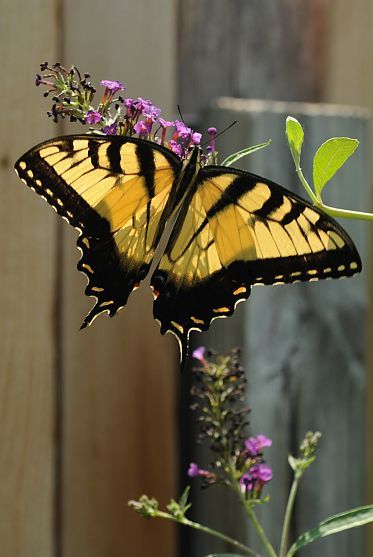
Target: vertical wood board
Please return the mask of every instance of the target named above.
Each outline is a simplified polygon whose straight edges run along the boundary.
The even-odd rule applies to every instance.
[[[164,504],[177,495],[176,466],[176,412],[175,391],[178,378],[176,374],[176,344],[173,339],[161,337],[152,315],[152,295],[148,286],[132,294],[128,305],[111,321],[104,315],[99,317],[90,328],[79,332],[80,324],[94,302],[84,296],[86,278],[75,270],[79,255],[75,247],[76,232],[64,225],[63,364],[64,373],[63,398],[63,557],[94,557],[128,555],[142,557],[150,552],[167,557],[173,557],[176,552],[176,531],[174,525],[163,521],[147,521],[128,508],[127,501],[145,493],[158,498]],[[150,99],[163,108],[166,115],[174,108],[174,12],[172,2],[165,0],[156,4],[148,2],[90,2],[89,32],[81,33],[81,22],[86,16],[86,2],[67,1],[65,7],[65,63],[78,65],[82,71],[89,71],[96,85],[102,79],[120,79],[127,87],[126,94]],[[97,102],[102,88],[98,85]],[[68,130],[78,132],[76,125]]]
[[[222,0],[183,0],[178,3],[179,7],[178,24],[180,41],[179,46],[178,99],[185,113],[196,115],[218,97],[222,96],[309,101],[318,99],[323,66],[322,56],[324,40],[323,32],[326,3],[322,0],[316,0],[312,2],[279,0],[250,0],[236,0],[229,2]]]
[[[372,113],[373,107],[373,78],[370,69],[373,52],[373,35],[371,31],[371,23],[373,19],[373,3],[369,0],[355,0],[352,10],[350,3],[346,0],[341,0],[330,4],[328,23],[328,31],[329,39],[326,51],[326,71],[322,98],[330,102],[357,104],[367,107]],[[366,417],[365,439],[366,443],[366,503],[373,503],[373,352],[371,340],[373,332],[373,282],[371,282],[370,293],[370,323],[368,335],[369,357],[368,364],[369,372],[365,407]],[[366,546],[366,556],[373,557],[373,525],[368,525],[365,529],[367,537]],[[372,151],[372,129],[371,127],[368,146],[369,151],[368,158],[372,175],[373,162]],[[370,194],[370,207],[372,207],[372,180],[366,186]],[[372,249],[368,255],[367,264],[373,269]],[[366,223],[366,227],[370,234],[373,242],[373,232],[371,223]]]
[[[365,360],[365,345],[367,318],[368,270],[366,266],[361,276],[345,280],[286,286],[254,288],[250,299],[244,306],[246,314],[244,352],[249,381],[249,401],[252,408],[251,422],[253,434],[262,432],[274,439],[273,447],[267,452],[269,463],[274,467],[274,479],[268,489],[271,493],[271,503],[259,514],[274,543],[279,541],[281,524],[278,519],[285,507],[290,480],[287,454],[295,450],[307,429],[321,429],[324,435],[319,459],[304,481],[297,505],[293,536],[311,527],[321,519],[364,502],[363,486],[364,424],[363,404],[366,375]],[[307,104],[221,99],[206,118],[220,129],[235,119],[240,120],[235,129],[220,138],[221,157],[240,148],[273,138],[271,147],[242,160],[239,165],[279,183],[301,195],[306,196],[298,182],[284,136],[285,118],[289,114],[301,119],[306,131],[302,168],[310,175],[310,160],[318,145],[328,137],[342,135],[358,136],[362,142],[362,148],[328,188],[327,201],[331,204],[363,210],[369,205],[366,140],[368,136],[367,113],[358,109]],[[305,555],[318,555],[320,550],[332,555],[362,554],[362,530],[326,539],[304,551]],[[360,222],[343,221],[342,225],[350,232],[365,262],[368,250],[366,227]],[[357,459],[354,476],[346,483],[345,479],[350,470],[352,441]],[[228,322],[223,320],[224,325],[230,335]]]
[[[56,230],[54,217],[43,201],[31,192],[16,176],[13,168],[15,160],[35,143],[44,138],[48,126],[40,93],[34,86],[34,76],[47,53],[56,56],[56,1],[36,0],[26,3],[19,0],[2,0],[0,8],[0,50],[2,54],[2,125],[0,131],[0,252],[1,256],[0,293],[1,318],[0,323],[0,440],[0,523],[1,555],[16,557],[52,557],[54,553],[54,426],[55,320]]]

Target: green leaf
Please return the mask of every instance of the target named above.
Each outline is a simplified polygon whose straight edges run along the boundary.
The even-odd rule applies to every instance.
[[[322,190],[326,184],[335,174],[355,151],[359,144],[358,140],[345,137],[341,137],[337,138],[332,138],[328,140],[320,146],[315,155],[313,163],[313,176],[315,191],[319,199]]]
[[[248,147],[244,149],[232,154],[225,159],[221,164],[223,166],[230,166],[234,163],[241,158],[250,154],[256,151],[266,147],[269,146],[272,141],[273,140],[268,140],[267,142],[263,143],[253,146]]]
[[[316,527],[300,536],[297,541],[293,544],[288,552],[286,557],[291,557],[300,549],[317,539],[349,529],[361,526],[371,522],[373,522],[373,505],[369,505],[350,510],[345,512],[331,517],[322,522]]]
[[[302,127],[298,120],[290,116],[288,116],[286,120],[286,134],[288,142],[294,162],[297,168],[300,164],[300,156],[304,138],[304,132]]]

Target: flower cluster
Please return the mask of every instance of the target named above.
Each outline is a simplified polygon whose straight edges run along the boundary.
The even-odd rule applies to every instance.
[[[100,84],[104,89],[99,103],[95,107],[93,103],[96,90],[90,82],[90,75],[86,73],[82,75],[74,65],[68,70],[59,63],[50,66],[46,62],[40,65],[41,73],[36,75],[35,84],[46,86],[45,96],[52,94],[53,104],[48,114],[56,122],[61,118],[67,118],[90,126],[90,132],[108,135],[116,135],[133,136],[152,141],[165,146],[183,159],[187,158],[191,148],[200,145],[202,135],[194,131],[179,120],[170,121],[161,117],[161,110],[150,101],[139,97],[135,98],[123,97],[125,86],[119,81],[102,80]],[[209,128],[210,143],[202,160],[204,164],[216,163],[217,155],[215,146],[216,128]]]
[[[260,498],[264,485],[272,479],[272,471],[263,458],[263,449],[272,446],[272,441],[263,434],[247,437],[246,431],[249,408],[244,404],[246,381],[244,371],[239,362],[239,350],[234,350],[226,356],[214,356],[202,346],[193,352],[193,357],[200,361],[200,366],[194,370],[196,378],[196,384],[191,391],[195,401],[191,408],[198,412],[199,433],[198,438],[199,442],[208,441],[214,458],[209,469],[200,468],[197,463],[191,463],[188,470],[188,475],[193,478],[197,477],[201,478],[206,486],[216,483],[220,483],[240,491],[247,498],[256,500]]]

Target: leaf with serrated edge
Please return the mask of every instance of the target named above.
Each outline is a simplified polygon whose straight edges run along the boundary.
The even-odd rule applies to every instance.
[[[241,158],[250,154],[256,151],[264,148],[268,146],[269,146],[272,141],[273,140],[268,140],[267,142],[259,144],[254,146],[248,147],[244,149],[232,154],[225,159],[221,164],[223,166],[230,166],[234,163]]]
[[[288,116],[286,120],[286,134],[288,142],[295,165],[299,167],[300,161],[300,156],[304,138],[304,132],[302,127],[298,120],[297,121],[294,117]]]
[[[373,505],[369,505],[353,509],[331,517],[323,521],[316,527],[300,536],[288,551],[286,557],[292,557],[298,550],[316,540],[317,539],[349,529],[361,526],[371,522],[373,522]]]
[[[318,197],[320,197],[321,192],[325,185],[354,153],[359,144],[358,140],[345,137],[341,137],[337,138],[332,138],[328,140],[320,146],[315,155],[313,163],[313,178],[315,190]]]

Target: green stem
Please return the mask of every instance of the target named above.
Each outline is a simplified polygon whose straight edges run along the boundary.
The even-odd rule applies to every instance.
[[[331,207],[327,205],[323,204],[322,200],[316,196],[312,189],[305,178],[300,166],[296,164],[296,170],[299,178],[303,186],[307,192],[315,206],[323,211],[327,214],[333,217],[337,217],[353,219],[368,220],[373,220],[373,213],[362,212],[342,209]]]
[[[282,533],[279,557],[285,557],[287,549],[289,533],[292,513],[297,492],[302,473],[296,472],[294,478],[292,486],[289,495],[285,513],[283,526]]]
[[[260,555],[254,551],[238,541],[220,532],[198,523],[185,518],[185,517],[178,518],[168,513],[161,511],[157,511],[153,516],[170,520],[181,524],[205,533],[211,535],[224,541],[230,544],[234,547],[239,550],[246,555],[253,557],[260,557]]]
[[[248,515],[257,532],[260,539],[265,549],[268,556],[271,557],[277,557],[274,549],[272,545],[266,535],[264,530],[259,521],[256,515],[252,506],[245,501],[245,508]]]
[[[318,206],[320,205],[320,202],[316,196],[312,189],[309,185],[304,175],[300,166],[296,164],[296,171],[301,182],[314,204]]]
[[[357,211],[348,210],[336,208],[325,205],[317,201],[316,206],[331,216],[345,218],[354,219],[369,220],[373,220],[373,213],[369,213]]]
[[[237,494],[245,510],[253,524],[262,543],[269,557],[277,557],[276,553],[257,517],[250,502],[246,500],[244,495],[241,490],[240,486],[237,482],[235,475],[235,466],[230,457],[228,460],[228,469],[231,480],[230,486]]]

